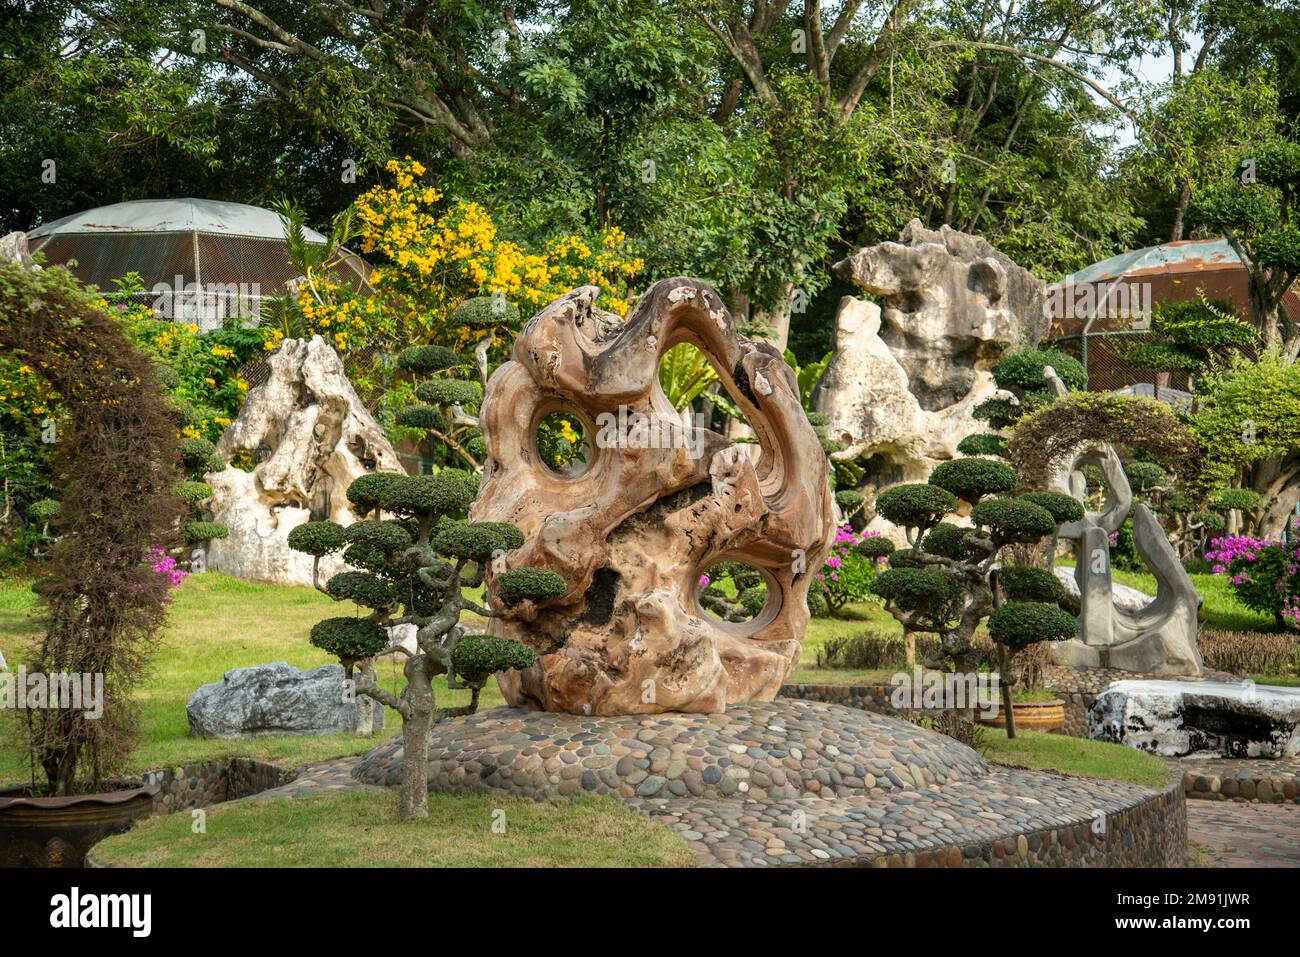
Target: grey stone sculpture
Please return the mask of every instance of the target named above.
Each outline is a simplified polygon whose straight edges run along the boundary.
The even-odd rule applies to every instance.
[[[1200,676],[1204,668],[1197,643],[1199,596],[1158,521],[1144,503],[1133,504],[1131,488],[1115,449],[1106,444],[1082,447],[1067,468],[1053,478],[1052,488],[1083,500],[1085,484],[1081,469],[1088,464],[1100,468],[1106,489],[1102,512],[1085,514],[1083,520],[1062,524],[1057,536],[1075,543],[1075,573],[1079,596],[1079,638],[1052,645],[1052,658],[1059,664],[1081,667],[1100,667],[1155,675]],[[1109,550],[1109,535],[1119,529],[1132,513],[1134,547],[1157,581],[1156,597],[1136,611],[1115,602]],[[1044,371],[1052,393],[1064,396],[1065,386],[1050,367]]]
[[[192,736],[212,738],[237,738],[327,734],[341,732],[357,732],[369,719],[369,708],[359,703],[362,699],[346,690],[344,668],[336,663],[304,671],[280,662],[227,671],[220,681],[201,686],[191,697],[186,708]],[[378,707],[374,734],[383,729],[384,710]]]

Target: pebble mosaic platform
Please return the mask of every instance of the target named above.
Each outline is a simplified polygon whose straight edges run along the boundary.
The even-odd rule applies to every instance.
[[[540,799],[586,792],[629,798],[678,797],[780,799],[911,789],[978,779],[989,773],[987,765],[975,752],[946,737],[868,712],[803,702],[784,701],[733,706],[724,714],[666,714],[613,717],[585,717],[560,713],[494,709],[432,727],[429,742],[429,777],[432,790],[507,792]],[[403,748],[395,740],[369,752],[357,773],[362,782],[394,786],[399,782]]]
[[[773,702],[734,706],[725,714],[600,717],[494,709],[431,728],[429,755],[430,790],[506,793],[543,798],[586,793],[609,794],[667,825],[687,843],[703,866],[1182,866],[1187,860],[1187,816],[1179,774],[1161,791],[1052,773],[989,767],[977,753],[951,739],[893,718],[832,704],[778,698]],[[356,783],[396,785],[404,755],[396,738],[370,751],[354,768]]]

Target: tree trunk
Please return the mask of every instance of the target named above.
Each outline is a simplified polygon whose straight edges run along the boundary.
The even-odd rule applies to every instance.
[[[417,655],[409,659],[405,669],[409,683],[402,695],[411,706],[411,714],[403,719],[404,756],[400,786],[400,816],[405,820],[422,819],[428,816],[427,740],[435,707],[435,700],[424,655]]]
[[[1179,241],[1183,238],[1185,213],[1190,202],[1191,192],[1191,185],[1190,180],[1185,180],[1182,185],[1176,207],[1174,220],[1171,228],[1169,242]]]
[[[1010,656],[1006,647],[1000,647],[1000,659],[999,682],[1003,708],[1006,733],[1009,739],[1014,739],[1016,735],[1014,716],[1011,695],[1011,683],[1006,679],[1010,669]]]

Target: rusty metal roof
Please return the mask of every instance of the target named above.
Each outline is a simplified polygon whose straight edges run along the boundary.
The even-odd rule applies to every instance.
[[[1229,301],[1243,319],[1250,320],[1247,272],[1235,251],[1225,239],[1178,241],[1126,252],[1086,267],[1047,287],[1047,305],[1052,323],[1051,336],[1079,334],[1089,317],[1083,314],[1060,315],[1061,305],[1070,301],[1068,296],[1053,297],[1052,292],[1070,287],[1094,286],[1101,290],[1119,283],[1145,286],[1153,304],[1191,300],[1201,291],[1207,298]],[[1283,309],[1292,322],[1300,322],[1300,289],[1293,288],[1284,298]],[[1112,328],[1126,328],[1129,324],[1120,317],[1111,317],[1094,323],[1091,329],[1097,333]]]

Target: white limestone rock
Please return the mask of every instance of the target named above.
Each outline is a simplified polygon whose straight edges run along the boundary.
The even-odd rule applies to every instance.
[[[1300,755],[1300,688],[1259,686],[1247,680],[1237,684],[1203,681],[1126,680],[1114,683],[1099,695],[1088,713],[1089,738],[1123,744],[1164,757],[1229,757],[1288,758]]]
[[[207,568],[247,580],[306,585],[312,584],[312,557],[290,549],[287,540],[290,530],[312,519],[327,519],[346,525],[356,520],[345,494],[353,479],[370,472],[403,472],[395,451],[352,387],[336,352],[318,336],[308,340],[286,340],[270,358],[270,379],[250,391],[238,416],[226,430],[217,446],[217,454],[228,463],[238,452],[264,450],[265,457],[251,473],[231,467],[204,477],[214,491],[209,507],[213,519],[229,527],[229,537],[209,542],[206,557]],[[345,568],[337,554],[321,561],[321,582]]]

